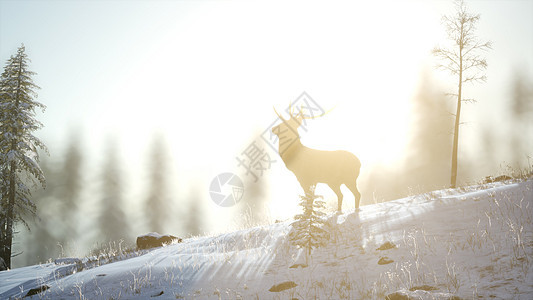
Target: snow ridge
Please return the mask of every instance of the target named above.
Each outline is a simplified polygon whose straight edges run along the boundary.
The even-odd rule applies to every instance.
[[[443,190],[374,205],[363,206],[360,211],[328,216],[330,240],[326,246],[314,249],[308,267],[300,264],[304,256],[303,251],[292,246],[288,238],[291,221],[237,231],[210,237],[191,238],[177,244],[168,245],[129,259],[78,271],[72,271],[76,264],[66,265],[47,264],[0,272],[0,299],[24,297],[30,289],[45,285],[50,288],[34,297],[76,299],[83,296],[92,299],[143,299],[149,297],[164,299],[189,298],[269,298],[280,299],[293,298],[358,298],[383,299],[386,295],[406,294],[419,299],[457,297],[465,298],[485,297],[531,299],[533,293],[533,180],[517,182],[495,183],[452,190]],[[272,287],[281,284],[287,289],[277,292],[270,291]]]

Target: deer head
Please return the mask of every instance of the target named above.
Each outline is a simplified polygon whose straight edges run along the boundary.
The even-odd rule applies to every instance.
[[[277,112],[274,107],[275,112],[282,121],[282,123],[272,128],[272,132],[279,138],[280,142],[280,146],[284,140],[288,139],[299,138],[298,132],[298,128],[300,127],[303,120],[301,111],[296,117],[293,113],[292,108],[290,108],[290,115],[289,119],[286,119]]]
[[[298,129],[301,125],[304,119],[314,119],[323,116],[324,114],[317,116],[305,116],[301,107],[300,111],[296,115],[294,112],[292,106],[289,106],[289,119],[286,119],[277,112],[275,108],[274,109],[275,112],[282,122],[282,123],[272,128],[272,133],[279,137],[280,143],[280,153],[282,153],[282,146],[288,142],[291,142],[295,139],[299,139]]]

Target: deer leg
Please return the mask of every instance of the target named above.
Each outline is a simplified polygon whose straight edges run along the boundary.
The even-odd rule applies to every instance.
[[[334,191],[338,198],[338,212],[340,212],[342,211],[342,207],[343,195],[340,189],[340,185],[327,185]]]
[[[304,192],[304,195],[308,195],[310,191],[310,189],[312,185],[313,184],[310,184],[306,182],[300,182],[300,184]]]
[[[359,207],[361,196],[360,192],[358,191],[356,182],[354,181],[353,183],[347,184],[347,186],[355,197],[355,209],[358,210],[359,208]]]

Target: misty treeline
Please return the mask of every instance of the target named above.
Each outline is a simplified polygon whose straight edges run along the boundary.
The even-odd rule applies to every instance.
[[[131,200],[125,171],[130,171],[121,159],[121,150],[117,141],[111,138],[106,141],[96,168],[89,168],[88,155],[80,138],[71,134],[62,153],[42,157],[41,167],[47,180],[47,189],[36,189],[33,193],[39,217],[27,219],[31,230],[19,226],[14,248],[21,254],[14,259],[16,267],[41,263],[60,257],[96,254],[109,248],[122,249],[133,246],[136,236],[148,232],[170,233],[188,236],[201,234],[205,231],[203,220],[204,213],[199,197],[191,197],[176,199],[172,196],[171,189],[176,183],[170,173],[171,158],[162,135],[155,135],[149,145],[145,164],[141,170],[140,181],[142,191]],[[196,194],[197,190],[191,190],[191,195]],[[181,189],[187,188],[178,184]]]
[[[421,74],[421,80],[417,91],[411,101],[411,111],[408,150],[403,162],[398,167],[379,166],[372,169],[368,177],[360,183],[367,203],[380,202],[449,187],[449,174],[453,137],[454,118],[453,111],[455,100],[447,95],[442,87],[432,79],[430,73]],[[501,98],[502,109],[491,110],[490,114],[497,114],[497,118],[485,115],[474,108],[464,116],[467,126],[475,128],[473,132],[474,138],[470,137],[468,141],[470,151],[463,150],[459,159],[458,186],[479,183],[487,176],[507,175],[514,176],[533,171],[533,79],[524,71],[517,68],[509,79],[505,100]],[[473,113],[478,115],[483,121],[476,121]]]

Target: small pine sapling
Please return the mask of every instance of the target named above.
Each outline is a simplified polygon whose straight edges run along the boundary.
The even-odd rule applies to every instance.
[[[289,234],[289,238],[292,244],[297,247],[306,249],[306,263],[308,263],[308,259],[311,254],[312,249],[325,245],[329,238],[329,232],[324,229],[326,222],[324,218],[326,214],[321,210],[325,209],[325,202],[321,199],[324,197],[315,194],[315,187],[313,184],[305,196],[300,196],[301,200],[299,204],[303,207],[303,212],[295,216],[295,221],[291,224],[292,228]]]

